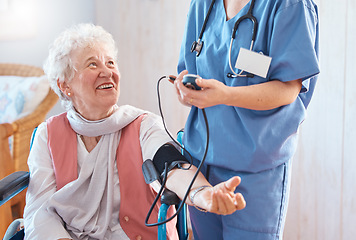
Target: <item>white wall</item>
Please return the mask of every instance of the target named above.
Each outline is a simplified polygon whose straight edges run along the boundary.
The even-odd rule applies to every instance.
[[[80,22],[94,22],[95,18],[94,0],[23,0],[26,1],[32,1],[33,5],[30,10],[35,12],[36,31],[34,35],[24,39],[10,40],[0,40],[0,62],[28,64],[42,67],[44,61],[48,54],[48,46],[54,41],[55,37],[67,27]],[[62,112],[63,110],[59,102],[49,114],[52,115]],[[19,29],[20,32],[23,29]]]
[[[122,75],[121,82],[121,95],[119,101],[120,104],[130,104],[153,112],[158,113],[156,85],[159,78],[163,75],[171,74],[176,75],[177,72],[176,67],[178,59],[181,40],[183,34],[186,14],[189,6],[189,1],[151,0],[96,0],[96,9],[97,23],[101,25],[112,33],[118,44],[119,52],[119,68]],[[183,127],[189,109],[182,106],[178,102],[172,85],[166,81],[160,86],[162,105],[164,114],[168,127],[174,134]]]
[[[327,0],[319,0],[320,24],[320,52],[321,72],[315,95],[310,107],[308,116],[302,128],[299,146],[294,162],[291,198],[285,234],[287,240],[303,239],[323,240],[334,239],[343,240],[356,239],[356,229],[354,225],[356,221],[356,193],[355,189],[356,177],[356,144],[355,140],[356,134],[355,122],[356,116],[356,84],[355,80],[356,72],[356,30],[355,26],[356,18],[356,2],[352,0],[337,1]]]

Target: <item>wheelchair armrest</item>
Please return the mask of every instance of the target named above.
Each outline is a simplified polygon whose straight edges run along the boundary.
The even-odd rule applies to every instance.
[[[0,206],[7,202],[9,200],[27,187],[29,183],[29,179],[30,175],[29,172],[21,171],[17,171],[19,172],[15,172],[0,180]]]

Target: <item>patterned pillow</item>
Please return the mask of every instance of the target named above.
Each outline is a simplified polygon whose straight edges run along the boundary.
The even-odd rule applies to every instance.
[[[10,123],[33,112],[36,107],[41,103],[48,93],[50,87],[48,82],[45,76],[37,77],[30,77],[8,76],[0,76],[0,123],[10,122]]]

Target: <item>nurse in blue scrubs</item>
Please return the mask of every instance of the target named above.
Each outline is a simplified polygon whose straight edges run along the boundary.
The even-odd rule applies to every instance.
[[[186,123],[183,142],[193,158],[195,165],[199,164],[204,154],[207,135],[203,114],[201,108],[205,109],[209,125],[210,137],[208,152],[203,169],[205,175],[212,185],[225,181],[233,176],[239,175],[243,180],[236,190],[244,195],[246,202],[246,208],[231,215],[222,216],[203,212],[190,206],[190,213],[195,240],[215,240],[228,239],[259,240],[282,239],[290,186],[292,159],[297,147],[298,137],[298,130],[305,117],[307,108],[313,94],[319,72],[318,51],[318,28],[319,24],[317,7],[312,0],[255,0],[252,12],[258,23],[256,37],[251,52],[260,54],[271,59],[265,74],[256,74],[252,75],[245,71],[242,77],[229,77],[227,73],[232,73],[229,62],[229,52],[232,30],[236,21],[249,11],[252,1],[244,0],[217,0],[211,5],[211,0],[192,0],[188,14],[178,65],[179,76],[175,82],[178,98],[184,104],[192,107]],[[249,49],[251,45],[253,22],[245,19],[239,25],[231,49],[231,64],[234,71],[240,73],[242,69],[234,68],[241,48]],[[182,78],[187,73],[199,75],[202,79],[196,80],[196,84],[203,90],[192,90],[182,85]],[[198,39],[210,6],[212,7],[201,40],[204,44],[199,55],[191,51],[192,43]],[[251,72],[263,65],[260,61],[256,61]]]

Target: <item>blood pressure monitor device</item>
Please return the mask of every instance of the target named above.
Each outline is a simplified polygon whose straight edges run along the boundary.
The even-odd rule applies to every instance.
[[[201,90],[201,88],[196,84],[195,80],[197,79],[201,79],[201,77],[197,75],[193,74],[188,74],[184,75],[182,83],[187,87],[194,90]]]

